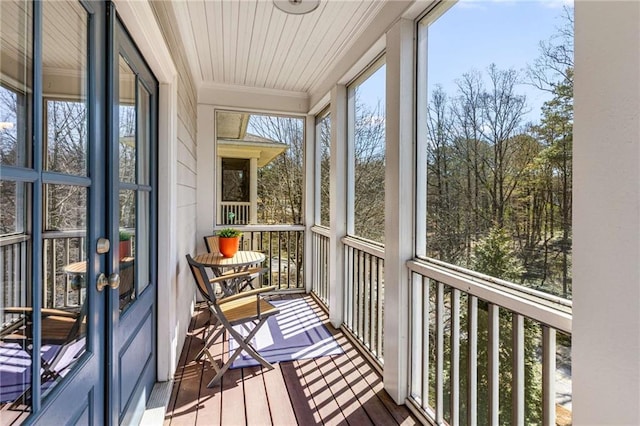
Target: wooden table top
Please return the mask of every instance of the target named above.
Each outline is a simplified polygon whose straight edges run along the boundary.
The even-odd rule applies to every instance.
[[[266,256],[262,252],[248,251],[238,251],[233,257],[229,258],[224,257],[220,254],[208,253],[195,256],[194,260],[199,263],[212,267],[240,267],[259,263],[265,260]]]

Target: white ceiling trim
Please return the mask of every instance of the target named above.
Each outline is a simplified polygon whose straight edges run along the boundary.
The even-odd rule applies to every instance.
[[[203,83],[198,93],[198,104],[213,105],[220,108],[238,109],[245,110],[252,110],[256,112],[274,112],[298,114],[306,114],[309,109],[309,98],[308,93],[266,88],[219,84],[207,82]]]
[[[224,84],[208,82],[203,82],[201,85],[201,89],[206,90],[231,90],[239,93],[248,94],[258,94],[270,96],[278,96],[291,97],[303,99],[308,99],[308,95],[306,92],[292,91],[260,87]]]

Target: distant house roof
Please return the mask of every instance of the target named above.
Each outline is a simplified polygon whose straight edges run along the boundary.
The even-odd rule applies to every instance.
[[[258,167],[263,167],[288,148],[287,144],[245,132],[244,138],[240,139],[218,138],[218,156],[229,158],[258,158]]]

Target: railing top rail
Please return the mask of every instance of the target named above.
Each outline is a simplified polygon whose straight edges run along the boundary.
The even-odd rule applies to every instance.
[[[330,238],[330,229],[326,227],[317,225],[315,225],[311,227],[311,231],[314,233],[321,235],[327,238]]]
[[[250,206],[251,204],[251,202],[237,202],[221,201],[220,204],[226,206],[231,206],[235,205],[244,206]]]
[[[572,313],[570,307],[552,303],[547,300],[536,298],[529,294],[523,292],[519,292],[515,289],[500,286],[494,282],[482,281],[476,277],[469,277],[444,268],[440,266],[422,261],[411,260],[407,262],[407,267],[413,272],[432,279],[477,297],[481,299],[527,317],[563,332],[571,334],[572,326]]]
[[[497,278],[458,266],[450,264],[446,262],[431,258],[419,258],[419,261],[421,261],[443,267],[448,270],[460,273],[473,280],[476,279],[482,282],[488,282],[496,284],[502,287],[512,289],[520,294],[525,293],[537,299],[541,299],[552,303],[552,304],[564,306],[570,308],[572,307],[572,301],[567,299],[534,289],[530,288]]]
[[[348,246],[365,252],[371,255],[379,258],[384,259],[385,255],[385,251],[384,246],[376,245],[378,244],[369,241],[349,236],[341,238],[342,243]]]
[[[48,239],[55,239],[76,238],[80,238],[88,236],[86,230],[67,230],[63,231],[55,230],[50,231],[43,231],[43,238]]]
[[[249,232],[290,231],[303,231],[306,229],[304,225],[242,225],[228,224],[226,225],[219,225],[215,226],[213,232],[220,230],[225,228],[232,227],[241,231],[242,232]]]
[[[30,235],[26,234],[14,234],[12,235],[8,235],[0,236],[0,247],[16,244],[24,242],[30,240]]]

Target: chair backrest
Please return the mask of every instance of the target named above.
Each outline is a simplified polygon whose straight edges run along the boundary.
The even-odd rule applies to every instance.
[[[209,302],[214,303],[216,299],[215,294],[208,281],[208,277],[206,272],[204,266],[197,262],[187,253],[186,257],[190,267],[192,273],[197,285],[197,287],[201,295]]]
[[[208,235],[210,236],[205,236],[204,239],[207,249],[209,253],[220,254],[219,247],[219,237],[216,235]]]

